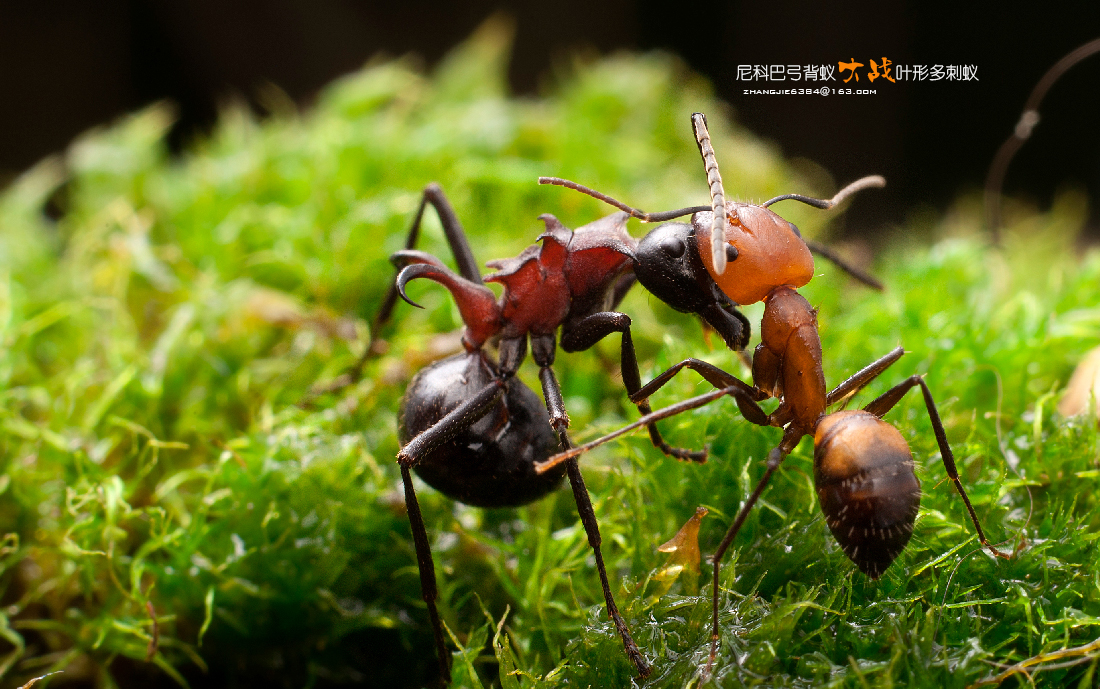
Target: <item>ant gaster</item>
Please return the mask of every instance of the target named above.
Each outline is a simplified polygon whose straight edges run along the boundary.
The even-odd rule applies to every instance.
[[[708,674],[716,657],[718,638],[719,563],[777,468],[806,434],[814,438],[814,476],[816,492],[830,530],[844,552],[862,572],[874,579],[880,576],[909,542],[919,507],[920,489],[910,449],[898,430],[881,418],[911,389],[920,386],[946,471],[963,500],[982,544],[996,556],[1008,558],[988,541],[962,484],[931,392],[921,375],[910,376],[861,409],[825,414],[828,407],[855,394],[905,353],[900,346],[827,393],[815,310],[794,288],[806,282],[801,256],[787,261],[791,271],[760,270],[757,264],[742,260],[758,237],[747,226],[741,207],[729,214],[719,242],[711,242],[713,219],[722,215],[722,205],[716,202],[714,216],[699,212],[692,221],[701,243],[712,245],[714,251],[703,259],[713,274],[732,246],[740,257],[716,278],[724,291],[740,303],[764,300],[761,339],[752,359],[753,386],[707,362],[692,358],[674,365],[630,397],[637,404],[645,401],[684,368],[693,369],[718,390],[654,412],[607,436],[559,454],[537,466],[538,471],[552,471],[564,460],[575,461],[577,456],[628,431],[698,407],[727,394],[733,397],[744,418],[754,424],[785,429],[780,443],[769,452],[764,475],[739,512],[713,555],[713,605],[711,653],[704,674]],[[712,195],[721,198],[721,185],[711,153],[706,168],[715,170]],[[769,415],[758,404],[771,396],[780,399],[780,405]]]
[[[548,181],[579,189],[626,209],[571,231],[550,214],[540,216],[547,230],[517,257],[488,263],[496,272],[482,279],[463,229],[439,185],[431,184],[425,190],[404,248],[391,258],[401,269],[377,316],[372,335],[390,318],[397,296],[416,306],[404,289],[415,278],[431,279],[450,290],[465,324],[462,341],[465,351],[425,367],[412,380],[400,405],[398,458],[422,584],[444,680],[449,679],[450,661],[436,604],[437,585],[426,531],[409,470],[446,495],[474,506],[503,507],[527,504],[555,489],[567,474],[596,563],[608,613],[622,639],[627,654],[643,678],[652,670],[632,638],[613,600],[601,552],[601,538],[589,495],[575,458],[541,475],[534,466],[557,450],[572,449],[562,392],[553,370],[557,329],[561,327],[561,348],[568,352],[587,349],[611,333],[621,333],[621,366],[624,383],[632,398],[643,390],[630,330],[630,317],[614,310],[636,279],[675,309],[700,315],[733,350],[741,351],[749,340],[749,323],[706,268],[707,257],[697,249],[696,226],[713,212],[713,204],[651,214],[638,211],[574,183],[554,179]],[[787,244],[801,246],[805,255],[799,263],[801,285],[812,277],[812,259],[794,227],[765,208],[737,204],[747,226],[765,233],[777,228],[788,234]],[[434,256],[415,249],[425,205],[434,206],[460,272],[455,273]],[[535,394],[514,376],[527,354],[528,340],[539,372],[546,413]],[[624,226],[631,215],[652,223],[693,214],[692,224],[664,223],[638,242],[627,233]],[[705,461],[705,452],[669,447],[652,422],[649,426],[652,442],[665,453],[683,460]],[[729,249],[723,260],[755,266],[757,245],[749,243]],[[693,115],[696,137],[706,163],[711,142],[701,115]],[[852,190],[851,186],[831,201],[791,195],[769,201],[793,198],[827,209]],[[500,282],[504,292],[499,300],[483,283]],[[484,346],[495,341],[499,350],[496,362],[489,357]],[[636,402],[643,416],[651,411],[647,401]]]

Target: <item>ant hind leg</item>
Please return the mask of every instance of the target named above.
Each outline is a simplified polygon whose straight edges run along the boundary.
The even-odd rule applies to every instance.
[[[417,558],[423,599],[426,603],[433,632],[440,668],[440,686],[448,686],[451,680],[451,655],[445,644],[442,625],[436,604],[438,593],[433,560],[422,514],[415,493],[408,466],[402,465],[401,472],[407,510]]]
[[[411,224],[405,243],[405,251],[414,251],[418,241],[425,207],[429,204],[435,209],[461,276],[478,285],[484,284],[474,256],[463,228],[454,210],[439,184],[433,181],[424,188],[417,211]],[[390,320],[399,295],[399,288],[394,280],[390,285],[382,299],[378,310],[370,326],[370,339],[362,354],[353,366],[330,382],[316,387],[300,402],[300,406],[308,406],[319,396],[337,391],[360,380],[364,366],[370,359],[380,353],[380,331]]]
[[[419,238],[421,223],[426,206],[430,204],[435,209],[461,276],[478,285],[483,284],[480,272],[461,223],[449,201],[438,183],[432,182],[426,186],[406,239],[405,250],[415,250]],[[371,340],[361,358],[349,373],[353,383],[361,374],[363,365],[375,352],[379,331],[390,319],[398,297],[397,284],[392,282],[383,299],[371,327]]]
[[[945,430],[930,390],[924,380],[923,376],[914,375],[901,382],[865,406],[864,410],[880,418],[891,409],[913,387],[920,386],[929,417],[933,427],[943,463],[949,478],[962,498],[977,533],[980,543],[996,557],[1008,559],[1012,556],[996,549],[987,538],[982,528],[977,515],[960,480],[953,453],[947,440]]]

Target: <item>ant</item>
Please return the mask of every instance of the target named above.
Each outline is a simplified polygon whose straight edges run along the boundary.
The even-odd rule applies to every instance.
[[[786,273],[739,258],[716,278],[721,289],[740,303],[764,302],[760,344],[755,349],[751,367],[754,386],[711,364],[691,357],[673,366],[631,395],[631,401],[640,405],[684,368],[696,371],[717,390],[664,408],[597,440],[560,453],[536,466],[537,472],[554,471],[558,465],[644,424],[648,426],[726,395],[732,396],[745,419],[756,425],[783,428],[782,441],[768,453],[765,472],[723,538],[714,554],[712,644],[704,675],[708,677],[717,653],[719,637],[718,602],[720,561],[779,465],[807,434],[814,437],[814,480],[821,507],[833,536],[856,567],[873,579],[880,577],[906,545],[911,537],[920,501],[920,484],[915,474],[912,453],[899,431],[881,418],[911,389],[920,386],[947,474],[962,497],[982,545],[997,557],[1008,558],[988,541],[961,482],[934,399],[922,376],[912,375],[860,409],[826,413],[829,406],[848,399],[882,373],[905,353],[900,346],[827,392],[816,312],[796,290],[803,273],[797,270]],[[714,203],[714,216],[701,212],[692,219],[698,241],[714,248],[702,257],[709,270],[731,253],[748,254],[745,248],[757,240],[754,227],[747,226],[742,207],[724,215],[722,203]],[[770,258],[780,265],[799,265],[802,250],[772,243]],[[772,397],[781,402],[769,415],[758,403]],[[720,176],[713,174],[712,196],[723,197]],[[718,167],[704,149],[707,172]]]
[[[711,187],[712,205],[648,214],[569,181],[546,177],[539,182],[569,186],[612,203],[623,210],[572,231],[548,213],[540,216],[547,230],[515,258],[487,262],[496,272],[482,278],[459,220],[441,188],[433,182],[424,191],[404,248],[390,258],[401,271],[382,303],[372,333],[390,319],[398,296],[417,307],[404,291],[409,281],[426,277],[450,290],[465,325],[462,340],[465,351],[424,367],[409,383],[399,412],[399,463],[421,580],[422,595],[428,609],[444,683],[450,679],[450,661],[436,604],[437,584],[425,526],[410,474],[413,468],[425,482],[456,500],[480,507],[511,507],[529,503],[554,490],[567,475],[594,556],[607,610],[640,677],[648,676],[652,669],[632,637],[613,600],[601,551],[601,539],[592,504],[576,459],[539,473],[534,467],[557,450],[572,449],[562,391],[553,370],[559,326],[561,348],[567,352],[586,350],[611,333],[621,333],[621,367],[625,387],[643,415],[649,415],[631,334],[629,316],[614,310],[636,280],[676,310],[698,314],[735,351],[743,350],[749,339],[749,322],[734,306],[746,297],[719,285],[707,253],[698,250],[701,223],[725,203],[705,120],[698,112],[691,119]],[[746,272],[777,269],[782,281],[804,285],[813,275],[813,260],[796,227],[766,208],[769,204],[792,198],[827,210],[858,189],[884,183],[877,177],[858,181],[829,201],[790,194],[757,206],[733,204],[743,226],[759,233],[761,243],[723,249],[719,262],[755,266]],[[423,214],[428,203],[436,210],[459,271],[455,273],[436,257],[415,249]],[[777,232],[783,245],[801,247],[801,258],[793,271],[764,266],[754,254],[776,240]],[[527,353],[528,340],[539,374],[545,405],[515,376]],[[667,455],[686,460],[705,462],[706,452],[671,447],[661,437],[654,422],[647,424],[652,442]],[[693,223],[665,223],[637,241],[625,231],[630,216],[655,223],[690,215]],[[504,292],[499,300],[483,282],[500,282]],[[496,343],[499,357],[493,362],[484,348]],[[839,261],[840,266],[864,281],[875,282]],[[372,341],[352,376],[375,349]]]

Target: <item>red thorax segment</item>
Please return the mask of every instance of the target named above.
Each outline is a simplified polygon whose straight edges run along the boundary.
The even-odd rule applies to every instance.
[[[702,260],[708,271],[726,295],[736,303],[744,305],[761,301],[777,286],[788,285],[795,288],[805,285],[813,277],[814,259],[805,243],[794,231],[790,223],[768,209],[749,204],[733,203],[728,205],[728,221],[725,229],[727,242],[738,250],[737,258],[728,264],[725,272],[721,275],[715,274],[710,250],[712,215],[709,211],[697,213],[692,219]]]
[[[809,433],[826,409],[826,391],[822,363],[822,355],[815,312],[806,300],[790,287],[780,287],[773,290],[765,299],[765,310],[761,325],[761,344],[757,347],[753,363],[753,378],[756,386],[775,397],[783,397],[796,423]]]
[[[630,266],[636,242],[625,230],[627,213],[616,213],[572,231],[548,214],[539,217],[546,224],[546,231],[538,237],[542,244],[528,247],[518,257],[488,262],[488,267],[498,270],[484,279],[502,284],[504,289],[501,305],[504,324],[502,331],[503,337],[517,337],[526,334],[542,335],[554,333],[574,307],[595,310],[595,301],[603,303],[609,299],[614,281]]]
[[[576,229],[569,244],[568,255],[565,266],[565,275],[570,293],[574,299],[603,298],[611,299],[611,286],[619,276],[632,265],[632,258],[638,242],[626,232],[628,214],[620,212],[605,217]],[[556,231],[555,227],[560,225],[559,220],[548,214],[541,217],[547,225],[548,231]]]
[[[504,292],[501,302],[504,324],[502,335],[507,338],[518,337],[526,334],[543,335],[554,333],[569,312],[570,294],[564,273],[572,232],[558,223],[555,228],[548,223],[547,231],[537,238],[543,241],[541,248],[533,244],[515,258],[490,261],[485,265],[498,271],[484,278],[486,282],[496,282],[503,285]]]

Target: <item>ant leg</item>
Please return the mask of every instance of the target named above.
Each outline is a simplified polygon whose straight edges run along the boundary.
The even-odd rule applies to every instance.
[[[997,550],[987,538],[981,526],[978,518],[959,477],[953,453],[947,440],[946,433],[930,390],[921,375],[914,375],[898,384],[864,407],[864,410],[880,418],[891,409],[913,387],[920,386],[940,451],[941,457],[949,478],[962,498],[976,530],[980,543],[995,556],[1008,560],[1011,556]]]
[[[615,604],[606,572],[601,549],[602,540],[592,504],[576,459],[567,462],[567,471],[581,521],[594,554],[608,613],[622,639],[626,653],[643,678],[650,674],[651,668],[632,637]],[[568,420],[560,387],[551,367],[554,360],[555,348],[553,335],[531,336],[532,357],[540,367],[540,378],[551,422],[558,436],[560,446],[564,451],[573,448],[566,430]]]
[[[492,407],[499,402],[504,390],[506,379],[497,377],[474,395],[447,414],[433,425],[410,440],[398,453],[397,460],[402,467],[412,467],[424,456],[485,416]]]
[[[899,346],[892,350],[884,356],[854,374],[828,393],[826,405],[831,405],[848,397],[855,394],[878,376],[899,359],[905,353],[903,347]]]
[[[397,460],[401,466],[414,466],[422,457],[484,417],[495,404],[499,402],[508,379],[514,376],[526,355],[527,337],[523,337],[502,339],[499,345],[499,375],[491,379],[484,387],[456,407],[431,426],[410,440],[398,453]]]
[[[780,444],[769,452],[765,473],[748,499],[742,506],[736,518],[713,555],[712,626],[712,635],[711,652],[703,673],[704,678],[709,677],[717,653],[719,641],[719,583],[720,561],[729,547],[774,473],[779,466],[799,442],[803,435],[802,429],[793,424],[784,432],[784,436]]]
[[[556,433],[562,433],[569,427],[569,418],[564,406],[564,401],[561,389],[552,368],[556,352],[556,342],[553,334],[547,335],[530,335],[532,354],[532,358],[540,367],[539,376],[551,426]]]
[[[438,592],[433,560],[424,522],[415,493],[408,466],[402,465],[401,472],[408,515],[414,543],[421,583],[422,597],[426,604],[433,630],[438,658],[440,663],[440,684],[444,686],[449,685],[451,680],[451,655],[445,644],[442,626],[436,603]]]
[[[536,473],[543,474],[561,463],[585,453],[598,446],[606,443],[640,427],[674,416],[689,410],[698,408],[726,395],[733,396],[741,410],[750,409],[755,418],[762,418],[765,422],[758,425],[770,425],[768,416],[756,402],[755,391],[741,382],[742,387],[733,386],[712,391],[680,402],[646,415],[636,421],[600,438],[552,456],[545,461],[535,463]]]
[[[631,318],[625,314],[618,312],[600,312],[582,319],[579,323],[563,329],[562,340],[562,348],[568,352],[586,350],[611,333],[618,332],[622,335],[620,360],[623,381],[628,393],[643,416],[650,414],[652,410],[646,398],[638,402],[633,398],[641,388],[640,372],[637,357],[630,330]],[[706,452],[688,450],[671,446],[662,437],[655,423],[649,423],[648,428],[652,444],[667,455],[682,460],[688,460],[701,463],[706,461]]]
[[[408,513],[417,557],[423,596],[428,608],[436,643],[444,685],[450,683],[450,653],[446,650],[441,622],[435,602],[438,596],[434,567],[423,518],[415,494],[410,472],[420,459],[485,416],[494,404],[500,401],[507,381],[514,375],[526,353],[526,338],[513,338],[500,341],[501,375],[492,379],[475,394],[411,440],[399,451],[397,458],[402,476]]]
[[[606,610],[622,639],[625,651],[631,661],[636,667],[641,678],[645,678],[652,672],[652,668],[632,637],[614,602],[601,550],[602,541],[590,496],[586,488],[577,460],[574,458],[566,462],[567,471],[580,518],[593,552],[605,599]],[[572,447],[565,430],[559,433],[560,446],[567,451]]]
[[[692,358],[688,358],[672,366],[637,391],[631,398],[636,404],[647,401],[650,396],[666,384],[678,373],[685,368],[693,370],[700,374],[705,380],[718,389],[733,389],[737,393],[731,392],[734,397],[743,416],[752,423],[763,426],[771,425],[768,415],[755,403],[768,398],[767,394],[708,362]]]
[[[471,281],[481,285],[482,281],[479,267],[471,249],[463,228],[454,210],[439,184],[432,181],[424,190],[416,221],[417,228],[426,203],[431,203],[439,218],[445,235],[461,275]],[[410,239],[415,241],[415,237],[410,232]],[[415,247],[407,246],[408,250]]]
[[[491,405],[497,403],[503,391],[503,379],[496,379],[476,395],[429,428],[412,439],[397,455],[404,487],[406,505],[416,553],[423,597],[427,607],[433,631],[441,672],[441,687],[450,684],[451,657],[444,640],[442,625],[436,604],[438,593],[433,561],[423,519],[411,480],[410,469],[421,457],[482,417]]]
[[[432,182],[426,186],[405,242],[405,251],[415,250],[419,236],[421,223],[426,206],[431,204],[440,220],[444,233],[461,275],[477,285],[483,284],[482,278],[465,233],[457,216],[439,184]],[[396,284],[392,283],[381,301],[381,305],[370,327],[370,340],[364,352],[353,367],[330,386],[336,388],[336,383],[342,383],[339,387],[355,382],[361,377],[364,364],[377,353],[380,330],[390,319],[399,294]]]

